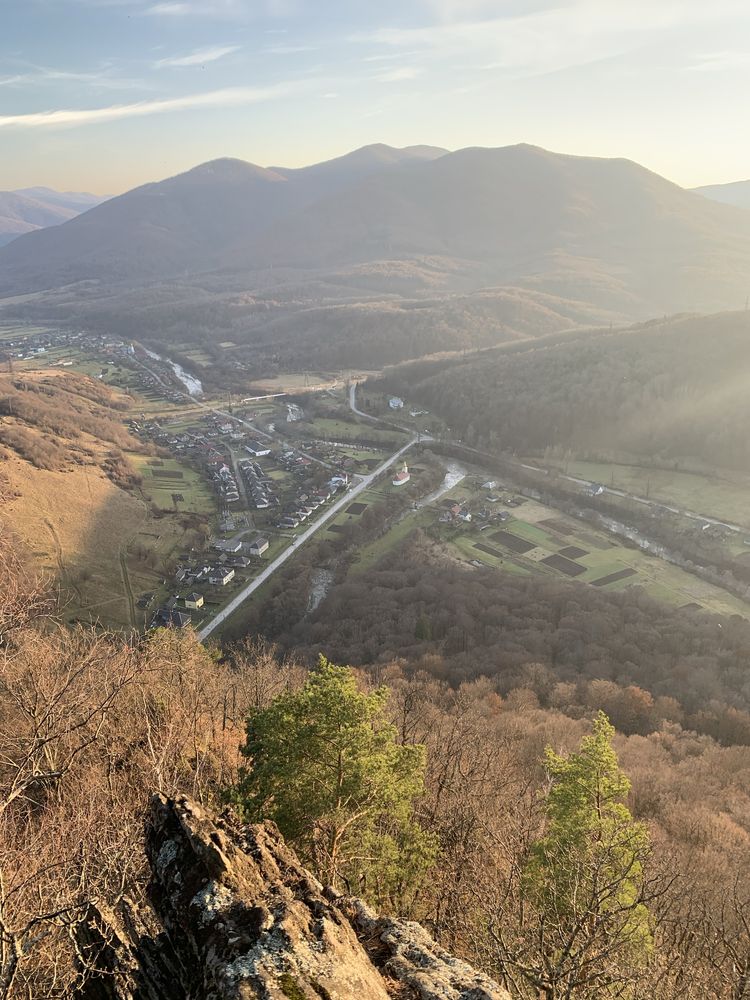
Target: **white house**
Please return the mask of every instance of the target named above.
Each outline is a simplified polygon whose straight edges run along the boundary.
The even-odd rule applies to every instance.
[[[255,440],[253,440],[244,446],[247,452],[255,457],[261,457],[268,456],[271,450],[267,445]]]
[[[267,539],[260,537],[254,540],[249,546],[249,550],[250,554],[259,557],[269,549],[269,543]]]
[[[389,407],[394,410],[398,410],[404,408],[404,401],[399,397],[394,396],[389,399]]]

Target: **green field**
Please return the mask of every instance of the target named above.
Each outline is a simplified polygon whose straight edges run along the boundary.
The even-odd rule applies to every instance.
[[[572,461],[555,466],[571,476],[596,482],[662,503],[675,505],[693,512],[728,520],[750,527],[750,478],[725,470],[720,471],[688,472],[667,470],[631,465],[608,464],[579,461]]]
[[[158,459],[160,466],[150,465],[155,460],[147,456],[131,453],[127,455],[131,463],[143,476],[142,490],[145,497],[150,498],[160,509],[173,509],[172,493],[181,493],[185,502],[178,502],[177,507],[179,511],[211,515],[215,514],[217,510],[216,496],[208,483],[199,472],[173,458]],[[173,473],[165,476],[158,473]]]
[[[309,436],[341,441],[355,440],[361,437],[375,441],[381,442],[385,445],[393,445],[397,447],[406,439],[407,436],[396,431],[384,430],[365,421],[358,423],[353,423],[332,418],[318,417],[313,421],[312,425],[306,425],[306,433],[309,426]]]

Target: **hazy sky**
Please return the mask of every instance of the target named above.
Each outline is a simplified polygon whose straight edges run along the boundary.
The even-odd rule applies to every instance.
[[[294,166],[329,158],[368,143],[499,146],[524,141],[565,152],[633,158],[686,186],[750,178],[750,147],[746,118],[750,79],[750,2],[744,0],[304,0],[0,0],[0,190],[40,184],[111,194],[219,156],[236,156],[261,164]]]

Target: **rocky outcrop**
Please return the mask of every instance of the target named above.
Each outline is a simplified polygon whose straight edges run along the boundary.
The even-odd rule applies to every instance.
[[[229,815],[215,819],[188,798],[170,800],[157,795],[152,802],[145,846],[152,873],[150,893],[159,928],[148,928],[133,908],[123,903],[117,912],[93,910],[78,942],[83,965],[80,1000],[321,1000],[490,1000],[508,1000],[508,994],[496,984],[440,948],[418,924],[378,917],[361,901],[328,893],[300,864],[273,824],[238,826]]]

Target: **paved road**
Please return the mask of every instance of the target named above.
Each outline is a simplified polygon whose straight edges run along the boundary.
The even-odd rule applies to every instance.
[[[747,533],[748,527],[744,526],[694,511],[677,507],[655,500],[630,493],[624,490],[603,486],[603,493],[624,498],[648,507],[661,509],[707,525],[712,525],[725,528],[738,533]],[[356,405],[356,382],[350,386],[349,401],[351,409],[356,413],[373,421],[380,422],[379,419],[360,410]],[[517,461],[504,456],[504,460],[519,467],[544,474],[550,471],[545,468]],[[590,481],[559,473],[560,477],[583,487],[590,486]],[[483,453],[465,445],[461,446],[467,450],[475,452],[478,456],[482,457]]]
[[[245,587],[206,625],[198,633],[199,639],[204,640],[229,617],[264,583],[313,536],[343,508],[369,487],[384,472],[417,442],[416,436],[379,466],[374,472],[362,477],[357,477],[356,484],[331,505],[319,518],[298,536],[295,542],[275,559],[253,580]]]

